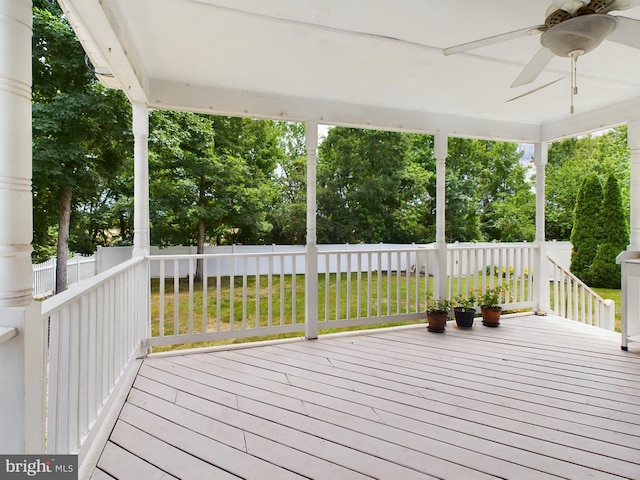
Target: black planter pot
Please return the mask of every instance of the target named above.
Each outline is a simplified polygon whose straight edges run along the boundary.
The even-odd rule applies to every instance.
[[[466,309],[463,307],[455,307],[454,310],[455,319],[458,327],[463,328],[472,328],[474,321],[475,309]]]

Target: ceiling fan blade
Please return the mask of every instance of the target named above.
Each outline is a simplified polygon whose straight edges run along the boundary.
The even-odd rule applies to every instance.
[[[546,84],[529,91],[525,93],[521,94],[506,101],[505,103],[508,103],[519,99],[522,98],[539,91],[560,81],[564,79],[565,77],[563,76]]]
[[[606,13],[610,11],[623,10],[636,7],[636,6],[640,5],[640,0],[613,0],[606,8],[602,13]]]
[[[511,85],[512,88],[528,84],[533,82],[553,58],[554,54],[551,50],[545,47],[541,47],[538,51]]]
[[[538,25],[529,27],[477,40],[446,48],[443,51],[444,55],[450,55],[464,52],[470,50],[521,37],[531,33],[538,33],[546,29],[547,25]]]
[[[607,37],[608,40],[635,48],[640,49],[640,20],[622,16],[615,16],[617,23],[617,27]]]

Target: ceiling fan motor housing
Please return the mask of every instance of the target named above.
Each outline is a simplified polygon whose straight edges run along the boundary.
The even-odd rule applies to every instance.
[[[592,13],[568,18],[560,23],[550,26],[542,35],[540,39],[542,45],[548,48],[556,55],[563,57],[567,57],[571,56],[572,52],[579,51],[587,53],[594,49],[614,30],[617,25],[615,17],[604,14],[596,14]]]

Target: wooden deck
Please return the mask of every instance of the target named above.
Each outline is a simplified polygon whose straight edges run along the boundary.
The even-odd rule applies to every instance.
[[[581,479],[640,478],[640,350],[636,343],[626,353],[620,350],[620,335],[552,317],[517,316],[503,319],[501,328],[490,329],[477,322],[473,330],[461,330],[450,324],[445,334],[428,333],[425,326],[379,330],[364,334],[323,337],[316,341],[299,341],[249,348],[174,356],[153,356],[145,360],[91,478],[96,479],[287,479],[291,478],[336,479],[377,478],[394,480],[440,478],[461,480],[495,478],[524,480],[562,478]]]

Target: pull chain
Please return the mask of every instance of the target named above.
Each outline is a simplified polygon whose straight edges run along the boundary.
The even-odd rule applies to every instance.
[[[571,77],[570,114],[574,114],[574,96],[578,94],[577,79],[577,62],[579,55],[584,52],[580,50],[575,50],[571,52],[570,51],[569,55],[571,59]]]

